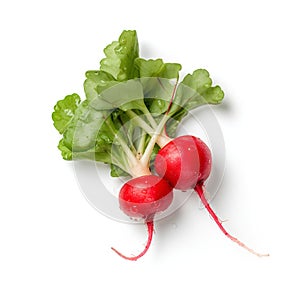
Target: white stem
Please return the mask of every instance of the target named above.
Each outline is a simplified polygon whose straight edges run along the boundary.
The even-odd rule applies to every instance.
[[[139,144],[137,150],[137,156],[136,154],[137,159],[140,159],[144,151],[145,143],[146,136],[146,132],[142,129],[141,128],[142,133],[141,131],[141,136],[139,142]]]
[[[146,175],[151,175],[151,173],[149,169],[150,168],[146,166],[146,167],[141,164],[139,160],[138,163],[133,166],[132,165],[130,169],[131,171],[131,175],[133,178],[140,177]]]
[[[172,141],[172,139],[166,135],[164,134],[160,134],[157,139],[157,144],[158,144],[160,148],[162,148],[170,142]]]
[[[130,164],[130,165],[134,165],[138,163],[139,162],[132,152],[128,146],[125,141],[116,134],[115,137],[120,144],[123,150],[127,157]]]
[[[157,126],[157,124],[155,120],[149,111],[147,110],[148,111],[144,111],[144,113],[149,122],[153,128],[156,128]]]
[[[162,119],[158,125],[155,132],[153,134],[147,146],[143,155],[140,160],[142,166],[147,167],[149,166],[150,157],[152,153],[154,147],[166,123],[169,118],[169,116],[168,115],[164,115]]]
[[[150,136],[153,136],[154,134],[154,129],[150,126],[140,117],[135,113],[132,111],[127,111],[127,115],[128,113],[129,117],[134,118],[135,121],[137,125],[147,132]],[[158,134],[157,143],[161,148],[163,147],[173,139],[170,138],[166,135],[162,133]],[[157,128],[157,125],[154,119],[156,126],[153,128]]]

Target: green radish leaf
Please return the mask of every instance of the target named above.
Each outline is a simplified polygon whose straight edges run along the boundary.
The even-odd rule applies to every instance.
[[[138,42],[137,35],[135,30],[131,31],[130,30],[126,31],[123,31],[118,40],[113,42],[106,47],[104,51],[106,58],[102,59],[100,63],[100,70],[105,72],[111,74],[115,80],[119,81],[123,81],[134,78],[137,72],[135,68],[134,63],[135,59],[139,56],[139,47]]]
[[[79,105],[81,100],[80,99],[79,95],[75,94],[71,94],[73,95],[67,95],[63,100],[59,100],[54,107],[54,111],[52,114],[52,119],[54,122],[54,126],[59,132],[61,134],[65,131],[75,114],[75,112]]]
[[[203,69],[199,69],[190,74],[186,75],[181,83],[179,84],[174,101],[174,106],[171,112],[178,109],[177,106],[183,107],[187,110],[190,110],[202,105],[207,104],[219,104],[224,97],[224,93],[219,86],[212,87],[212,80],[207,70]]]
[[[135,61],[135,65],[136,65],[139,71],[139,76],[140,78],[145,77],[157,77],[171,79],[175,78],[175,79],[179,77],[179,72],[181,69],[181,65],[177,63],[164,63],[162,59],[158,59],[154,60],[152,59],[146,60],[142,58],[137,58]]]

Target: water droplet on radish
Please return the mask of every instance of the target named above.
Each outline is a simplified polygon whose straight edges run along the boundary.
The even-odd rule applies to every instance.
[[[204,191],[205,198],[206,197],[208,199],[210,199],[210,194],[206,188]]]
[[[131,209],[132,212],[135,213],[138,211],[138,207],[135,205],[133,205]]]
[[[157,201],[153,203],[153,207],[157,209],[157,207],[158,209],[160,205],[159,201]]]
[[[175,229],[177,228],[177,224],[176,223],[172,223],[172,228]]]
[[[134,222],[141,222],[142,220],[142,218],[136,217],[130,217],[130,221],[131,220]]]

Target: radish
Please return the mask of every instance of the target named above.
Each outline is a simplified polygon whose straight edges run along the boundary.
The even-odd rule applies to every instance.
[[[222,222],[217,216],[209,204],[204,193],[204,183],[210,174],[212,161],[211,152],[205,143],[198,138],[189,135],[185,135],[176,138],[165,145],[157,154],[154,165],[158,175],[164,178],[176,189],[182,190],[193,189],[197,192],[204,206],[207,210],[222,232],[231,240],[252,253],[260,257],[263,256],[268,256],[268,254],[261,254],[250,248],[227,232],[225,228],[223,227]]]
[[[169,207],[173,198],[173,188],[181,190],[194,189],[198,194],[202,202],[223,233],[230,239],[258,256],[264,256],[249,248],[227,232],[204,196],[204,184],[211,171],[211,152],[204,142],[194,136],[182,136],[172,140],[169,136],[174,136],[179,123],[191,110],[204,105],[219,105],[225,96],[220,86],[212,84],[212,80],[207,70],[197,69],[179,81],[181,65],[177,63],[166,63],[161,59],[144,59],[140,56],[136,30],[124,30],[118,39],[105,47],[104,52],[105,56],[100,62],[100,69],[87,71],[84,86],[85,98],[81,99],[75,92],[56,102],[52,116],[53,124],[61,136],[58,147],[64,160],[92,160],[110,165],[112,177],[132,176],[131,180],[124,184],[119,193],[119,205],[121,210],[131,218],[141,218],[148,227],[148,239],[144,250],[138,255],[129,257],[112,248],[117,254],[126,259],[137,260],[147,252],[151,244],[154,228],[154,218],[156,214],[163,211]],[[154,168],[159,176],[151,174],[153,158]]]
[[[126,214],[132,218],[140,218],[144,219],[148,229],[148,239],[144,250],[138,255],[131,257],[126,256],[122,254],[114,248],[112,247],[113,252],[114,251],[123,258],[134,261],[140,258],[146,253],[150,246],[152,239],[154,228],[154,224],[153,219],[156,213],[161,212],[168,208],[172,201],[173,197],[173,190],[166,180],[154,175],[145,175],[143,176],[134,178],[125,183],[121,189],[119,195],[119,199],[120,209]]]

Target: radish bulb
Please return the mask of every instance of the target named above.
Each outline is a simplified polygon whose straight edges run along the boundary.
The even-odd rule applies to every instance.
[[[187,135],[176,138],[164,146],[158,153],[154,163],[157,174],[165,179],[176,189],[182,190],[193,189],[197,192],[204,206],[220,229],[229,239],[250,252],[260,257],[263,256],[268,256],[268,254],[261,254],[250,248],[227,232],[220,220],[209,204],[204,194],[204,185],[205,181],[209,176],[211,171],[212,159],[211,153],[208,147],[203,141],[196,137]]]
[[[145,248],[140,254],[130,257],[122,254],[114,248],[111,249],[124,259],[135,261],[141,257],[146,253],[150,246],[152,239],[154,228],[154,223],[153,219],[156,214],[165,210],[170,206],[173,198],[173,189],[166,180],[154,175],[146,175],[134,178],[125,183],[121,189],[119,195],[119,200],[120,208],[124,213],[132,218],[140,218],[144,219],[148,229],[148,239]]]

